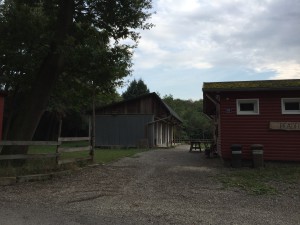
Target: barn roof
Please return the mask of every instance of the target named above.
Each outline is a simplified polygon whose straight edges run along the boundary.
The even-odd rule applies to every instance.
[[[164,108],[165,108],[168,113],[174,117],[179,121],[182,123],[183,122],[182,120],[176,112],[169,106],[154,92],[146,94],[142,95],[141,95],[137,97],[126,100],[125,100],[118,102],[113,103],[99,108],[98,109],[108,108],[119,105],[129,102],[136,101],[151,96],[157,100],[157,101],[161,103]],[[96,110],[97,112],[97,109]]]
[[[271,80],[249,81],[245,81],[223,82],[204,82],[203,85],[203,92],[209,92],[230,91],[244,91],[275,90],[300,90],[300,79],[292,79],[288,80]]]

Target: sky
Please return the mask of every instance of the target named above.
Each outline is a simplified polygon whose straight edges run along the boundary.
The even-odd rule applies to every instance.
[[[239,0],[153,0],[153,10],[157,12],[148,20],[156,26],[148,30],[140,31],[141,37],[138,47],[134,51],[133,60],[132,75],[126,78],[127,85],[117,91],[121,93],[127,89],[128,83],[135,79],[142,79],[151,91],[159,93],[161,97],[171,94],[174,98],[196,100],[202,99],[202,88],[203,82],[211,82],[278,79],[300,79],[300,0],[253,0],[249,1]]]

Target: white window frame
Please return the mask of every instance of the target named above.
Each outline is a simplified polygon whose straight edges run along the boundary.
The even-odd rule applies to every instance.
[[[285,107],[285,103],[289,102],[293,103],[291,102],[298,102],[300,105],[300,98],[282,98],[281,100],[281,104],[282,114],[300,114],[300,107],[299,110],[286,110]]]
[[[259,99],[236,99],[236,109],[237,115],[259,115]],[[240,108],[240,104],[242,103],[253,103],[254,105],[254,110],[248,111],[241,111]]]

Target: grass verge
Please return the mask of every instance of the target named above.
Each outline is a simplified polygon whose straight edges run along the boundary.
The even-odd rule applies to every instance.
[[[218,176],[218,180],[222,182],[225,188],[236,188],[241,189],[246,191],[250,194],[259,195],[272,195],[279,194],[285,191],[289,188],[299,187],[300,183],[300,164],[288,163],[272,163],[267,165],[267,167],[263,169],[259,169],[243,168],[239,170],[235,170],[231,169],[228,171]]]

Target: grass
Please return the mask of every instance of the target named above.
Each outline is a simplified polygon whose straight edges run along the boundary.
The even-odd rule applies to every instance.
[[[4,167],[0,167],[0,177],[11,176],[17,176],[29,174],[46,173],[64,170],[73,169],[86,165],[86,163],[77,163],[62,165],[58,167],[56,164],[55,158],[49,158],[47,159],[33,159],[27,160],[25,164],[21,167],[12,167],[10,164]],[[129,157],[133,156],[138,153],[147,150],[145,149],[95,149],[94,156],[94,163],[106,164],[107,163],[118,160],[125,157]],[[56,149],[56,146],[30,146],[28,153],[30,154],[49,153],[55,153]],[[84,151],[82,152],[78,152],[62,153],[59,159],[80,158],[85,158],[89,156],[89,151]],[[68,142],[63,144],[63,146],[70,147],[77,147],[86,146],[90,143],[86,142]]]
[[[145,151],[145,149],[100,149],[96,148],[95,150],[94,157],[94,162],[97,163],[106,163],[117,160],[124,157],[128,157],[140,152]],[[54,153],[57,147],[53,146],[31,146],[29,150],[29,154],[48,153]],[[74,152],[66,153],[68,152],[61,153],[60,159],[76,158],[84,158],[89,156],[89,152],[87,151],[83,151],[81,152]],[[80,147],[87,146],[90,144],[86,141],[81,141],[77,142],[65,142],[61,145],[64,147]]]
[[[29,148],[29,152],[27,153],[31,154],[48,153],[55,153],[56,149],[56,146],[30,146]],[[77,147],[88,146],[89,144],[89,142],[87,141],[78,141],[76,142],[65,142],[60,146],[67,147]]]
[[[251,194],[258,195],[272,195],[279,194],[285,190],[281,190],[283,185],[283,189],[287,188],[291,186],[300,184],[300,164],[286,163],[282,164],[278,163],[271,163],[273,164],[268,164],[266,168],[258,170],[249,168],[245,168],[238,170],[231,170],[224,173],[218,177],[218,180],[222,182],[225,188],[236,188],[244,190]]]

